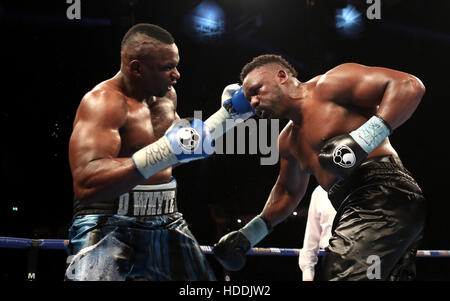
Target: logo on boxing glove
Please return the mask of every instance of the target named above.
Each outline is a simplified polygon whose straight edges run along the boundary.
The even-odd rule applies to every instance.
[[[178,130],[177,135],[177,140],[180,146],[185,150],[189,152],[193,152],[198,146],[201,139],[200,134],[193,128],[182,128]]]
[[[344,168],[350,168],[354,166],[356,161],[356,157],[354,153],[351,148],[350,148],[346,145],[340,145],[334,150],[333,155],[333,162],[338,165]]]

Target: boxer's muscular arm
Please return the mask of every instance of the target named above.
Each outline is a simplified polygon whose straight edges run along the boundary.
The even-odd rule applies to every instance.
[[[394,129],[402,124],[409,119],[419,104],[425,92],[425,88],[422,82],[416,77],[410,74],[386,68],[365,66],[353,63],[347,63],[338,66],[328,72],[322,77],[318,83],[318,91],[324,98],[329,99],[337,103],[358,107],[363,109],[378,108],[374,113],[381,117]]]
[[[289,129],[290,125],[289,123],[279,136],[280,168],[279,176],[274,186],[262,211],[261,216],[272,226],[274,226],[286,219],[296,208],[304,195],[308,185],[309,179],[309,175],[302,172],[300,169],[298,161],[291,155],[288,142],[290,130]]]
[[[217,259],[227,270],[234,271],[240,270],[245,264],[246,260],[246,254],[250,248],[254,246],[270,233],[271,228],[283,221],[289,216],[297,206],[304,194],[309,180],[309,175],[300,170],[298,162],[290,153],[290,134],[292,127],[291,122],[282,132],[279,137],[280,163],[280,174],[261,213],[254,218],[243,227],[237,231],[233,231],[223,236],[214,246],[214,254]]]
[[[76,197],[83,200],[106,200],[114,198],[143,181],[142,177],[136,169],[131,158],[117,158],[121,147],[121,139],[118,130],[125,124],[128,110],[126,102],[120,93],[107,91],[93,91],[84,97],[78,109],[69,146],[69,157],[74,183],[74,192]]]

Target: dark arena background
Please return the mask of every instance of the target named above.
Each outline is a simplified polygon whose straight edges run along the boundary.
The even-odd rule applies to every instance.
[[[76,110],[83,95],[100,82],[113,76],[120,68],[120,40],[131,25],[143,22],[158,24],[172,33],[180,51],[180,79],[175,88],[178,94],[178,114],[182,117],[193,116],[194,111],[201,111],[204,120],[218,109],[223,88],[230,83],[238,82],[242,66],[257,55],[268,53],[280,54],[297,69],[300,81],[306,81],[346,61],[391,68],[411,73],[424,81],[427,91],[415,114],[389,138],[404,162],[420,184],[427,199],[427,219],[424,237],[419,250],[450,250],[450,203],[448,193],[450,162],[448,148],[449,133],[450,1],[388,0],[373,1],[289,0],[229,0],[205,1],[181,0],[149,1],[137,0],[97,1],[53,0],[48,1],[0,1],[2,91],[1,114],[2,145],[1,149],[0,236],[40,239],[66,239],[72,216],[72,180],[68,159],[68,143]],[[267,154],[219,154],[175,168],[174,175],[178,181],[178,206],[201,245],[212,245],[226,232],[237,229],[261,211],[278,175],[279,165],[261,165],[259,160]],[[0,248],[0,280],[27,281],[30,266],[34,265],[35,281],[63,281],[67,254],[62,250],[39,250],[37,255],[26,249]],[[244,270],[226,275],[212,255],[206,255],[219,279],[281,281],[301,281],[298,256],[249,256]],[[317,184],[312,178],[307,193],[295,213],[280,225],[257,246],[264,247],[302,248],[310,195]],[[421,257],[417,259],[417,281],[450,281],[450,258]],[[279,120],[280,131],[287,121]],[[256,134],[247,130],[247,137]]]

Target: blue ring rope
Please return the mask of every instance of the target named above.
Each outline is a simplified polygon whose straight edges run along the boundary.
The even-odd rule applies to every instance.
[[[37,241],[40,249],[45,249],[64,250],[67,248],[69,241],[61,239],[34,239],[10,237],[0,237],[0,248],[23,249],[31,248],[32,241]],[[271,256],[299,256],[301,249],[289,248],[265,248],[257,247],[249,250],[248,255]],[[450,250],[417,250],[417,257],[450,257]],[[203,253],[206,254],[213,254],[213,246],[200,246]],[[323,255],[324,251],[322,248],[318,255]]]

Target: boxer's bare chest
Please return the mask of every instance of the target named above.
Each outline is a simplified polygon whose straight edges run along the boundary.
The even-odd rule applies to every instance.
[[[290,122],[287,129],[288,135],[288,142],[289,152],[295,157],[299,164],[301,170],[306,173],[313,174],[321,185],[325,187],[334,182],[335,177],[323,170],[318,161],[318,154],[324,142],[329,138],[350,132],[360,122],[362,117],[358,112],[354,112],[350,109],[331,102],[318,101],[311,99],[302,108],[302,115],[301,122],[296,123]]]

